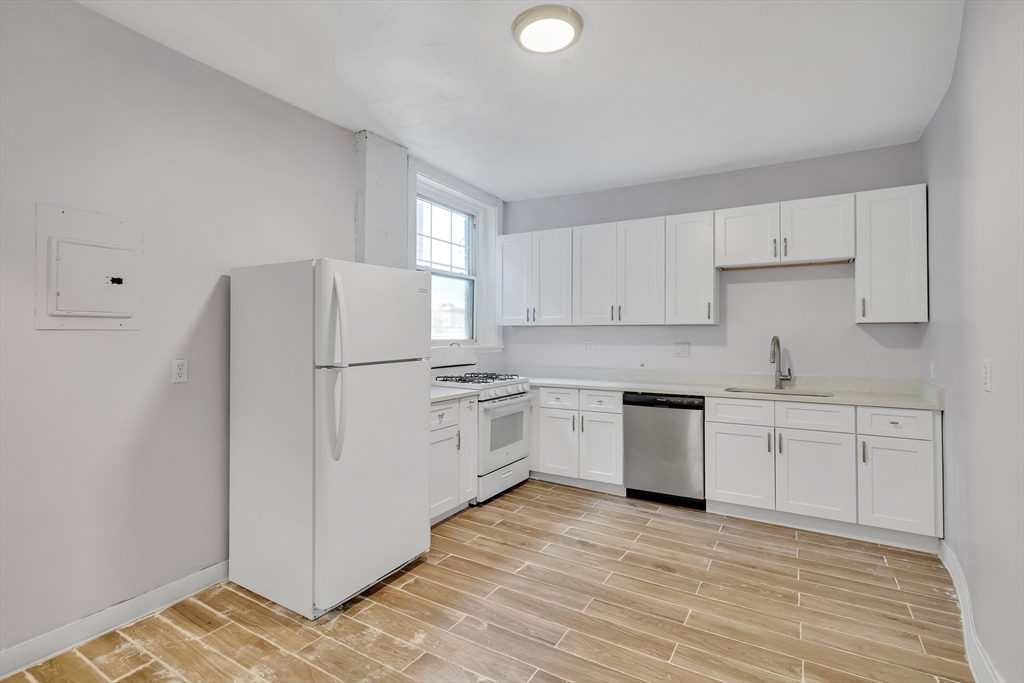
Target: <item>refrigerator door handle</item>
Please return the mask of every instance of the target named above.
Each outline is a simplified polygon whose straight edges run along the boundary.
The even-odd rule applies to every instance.
[[[347,414],[347,408],[348,402],[346,394],[347,382],[345,382],[342,376],[341,368],[337,368],[333,370],[338,373],[338,379],[342,383],[339,409],[336,414],[338,423],[336,437],[336,443],[332,455],[333,460],[337,462],[340,459],[344,444],[346,432]]]
[[[334,274],[332,293],[335,301],[335,311],[337,315],[337,328],[340,350],[340,357],[335,357],[335,365],[346,366],[346,354],[348,345],[347,340],[347,314],[341,273]]]

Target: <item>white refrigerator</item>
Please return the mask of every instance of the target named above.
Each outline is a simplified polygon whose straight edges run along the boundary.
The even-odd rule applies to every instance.
[[[427,273],[325,259],[232,269],[231,278],[229,527],[229,579],[307,618],[316,618],[429,550],[429,507],[430,279]]]

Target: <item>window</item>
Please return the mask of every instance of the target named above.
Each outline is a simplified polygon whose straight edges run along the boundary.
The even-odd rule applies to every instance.
[[[474,309],[475,305],[475,285],[473,232],[475,228],[475,216],[418,194],[416,205],[416,264],[419,269],[430,271],[432,275],[431,315],[433,340],[456,341],[475,341]]]

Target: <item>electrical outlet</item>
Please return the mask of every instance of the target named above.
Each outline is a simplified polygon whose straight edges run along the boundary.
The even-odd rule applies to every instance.
[[[172,361],[172,383],[185,383],[188,379],[188,365],[186,359],[176,359]]]
[[[930,376],[933,380],[935,377],[935,362],[933,359],[930,363]]]
[[[584,341],[584,353],[593,353],[595,350],[595,341]]]
[[[991,361],[985,358],[982,362],[982,385],[983,391],[990,392],[992,391]]]
[[[675,343],[675,357],[680,358],[688,358],[690,355],[690,343]]]

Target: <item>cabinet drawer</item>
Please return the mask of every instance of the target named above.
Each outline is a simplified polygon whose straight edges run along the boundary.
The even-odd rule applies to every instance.
[[[540,387],[540,408],[554,408],[571,409],[576,410],[579,406],[579,389],[573,389],[555,388],[547,387]]]
[[[775,426],[780,427],[848,433],[855,433],[855,410],[853,406],[791,402],[775,402]]]
[[[459,424],[459,401],[448,402],[435,404],[431,407],[430,426],[431,431],[441,429],[453,425]]]
[[[926,440],[933,440],[933,412],[924,410],[914,410],[868,407],[857,407],[857,433],[865,435],[885,436]]]
[[[587,390],[579,390],[579,405],[581,410],[597,412],[622,413],[622,392]]]
[[[525,481],[529,475],[529,467],[528,458],[524,458],[506,467],[500,468],[491,473],[479,478],[477,503],[485,501],[515,484]]]
[[[722,398],[714,398],[708,397],[705,402],[705,421],[773,427],[775,422],[774,401]]]

